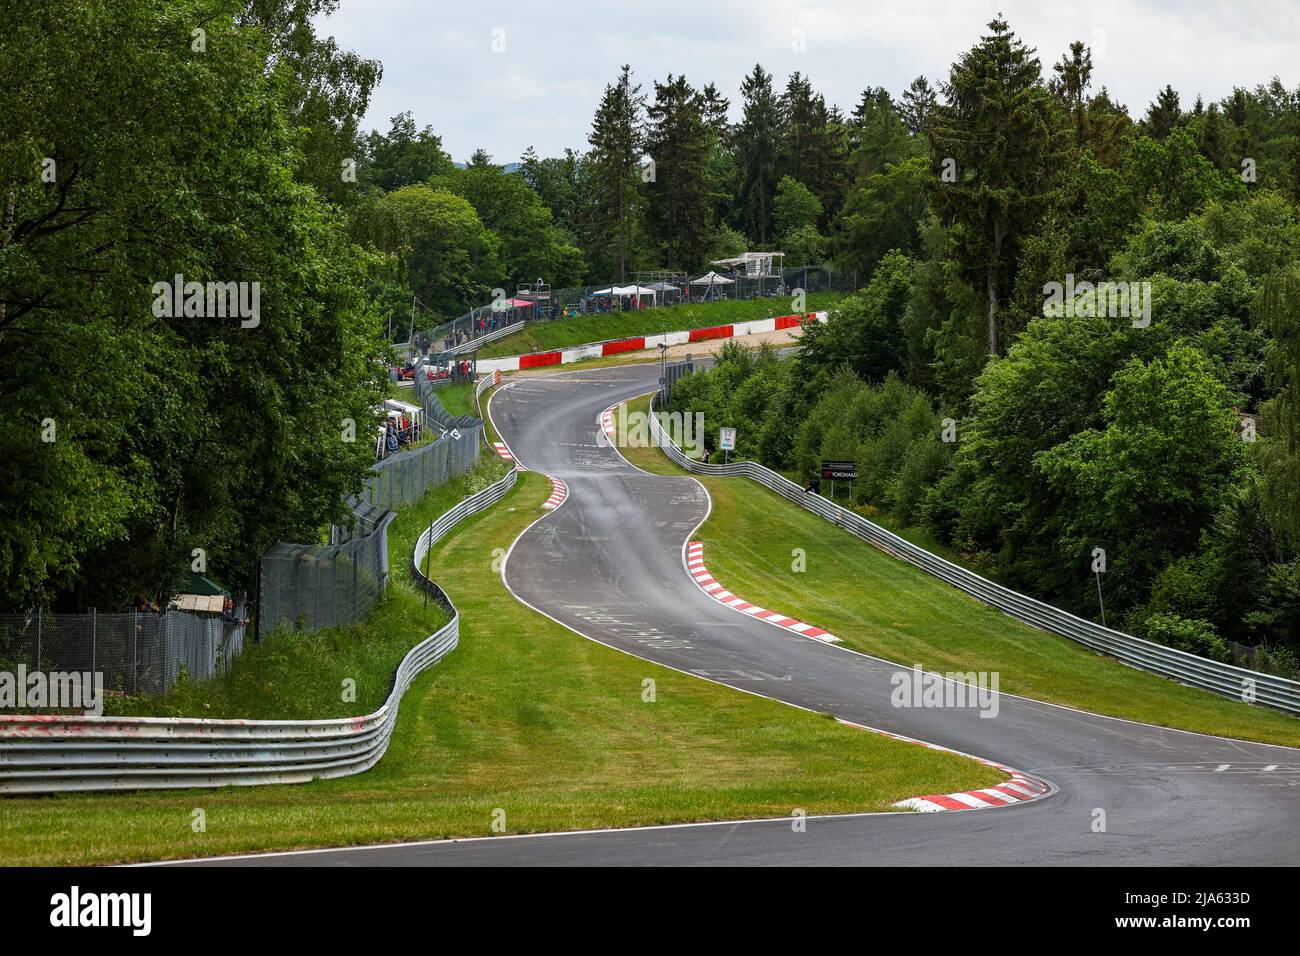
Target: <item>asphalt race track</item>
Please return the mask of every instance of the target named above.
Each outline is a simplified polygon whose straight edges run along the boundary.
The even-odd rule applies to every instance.
[[[602,440],[598,419],[603,408],[655,388],[659,367],[653,363],[518,379],[499,390],[490,403],[493,421],[521,465],[566,480],[570,493],[564,505],[532,525],[513,545],[502,574],[518,599],[593,640],[661,664],[757,694],[992,759],[1052,782],[1059,790],[1036,802],[984,810],[810,818],[802,834],[782,820],[438,842],[244,857],[221,862],[268,865],[784,864],[947,865],[972,864],[1279,865],[1300,863],[1300,750],[1190,734],[1102,717],[1002,694],[998,716],[985,720],[973,709],[891,707],[890,677],[899,667],[804,638],[720,605],[700,592],[683,568],[683,544],[709,512],[708,496],[692,478],[652,476],[634,468]],[[1106,811],[1106,833],[1092,832],[1095,808]]]

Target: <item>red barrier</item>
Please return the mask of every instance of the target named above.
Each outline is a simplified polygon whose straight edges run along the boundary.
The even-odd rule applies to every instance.
[[[559,351],[528,354],[519,356],[519,369],[524,369],[552,365],[561,363],[563,353]]]
[[[638,351],[645,348],[645,341],[644,337],[640,337],[605,343],[602,346],[602,356],[612,355],[630,351]]]
[[[775,318],[775,328],[778,330],[794,328],[799,326],[803,318],[803,315],[791,315],[789,316],[783,316]]]
[[[733,325],[721,326],[691,330],[689,334],[688,342],[697,342],[709,340],[729,338],[733,336]]]

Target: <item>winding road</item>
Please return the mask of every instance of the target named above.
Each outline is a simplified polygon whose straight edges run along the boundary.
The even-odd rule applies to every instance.
[[[968,812],[879,814],[810,818],[804,833],[794,833],[788,819],[455,841],[265,855],[228,861],[268,865],[585,864],[924,864],[1293,865],[1300,861],[1300,750],[1203,736],[1114,719],[1002,694],[998,716],[983,720],[974,709],[892,708],[890,677],[900,666],[801,637],[723,606],[702,593],[684,571],[683,546],[710,510],[704,487],[692,478],[655,476],[634,468],[602,440],[598,419],[602,409],[655,388],[659,367],[653,363],[521,378],[498,390],[490,403],[493,421],[521,465],[567,481],[569,499],[518,537],[503,567],[504,581],[519,600],[592,640],[687,673],[798,706],[1005,763],[1055,784],[1057,792],[1034,802]],[[1093,832],[1095,810],[1105,811],[1106,832]]]

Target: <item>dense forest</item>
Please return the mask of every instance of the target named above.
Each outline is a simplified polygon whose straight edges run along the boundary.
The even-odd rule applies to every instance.
[[[1300,94],[1274,82],[1188,107],[1166,86],[1138,119],[1095,84],[1090,50],[1075,42],[1049,70],[1004,22],[996,21],[937,86],[937,99],[918,114],[911,100],[873,99],[870,148],[880,159],[832,220],[837,254],[867,277],[859,292],[807,331],[795,358],[729,347],[715,371],[685,379],[673,396],[677,408],[705,411],[709,428],[737,426],[740,453],[806,479],[824,458],[857,460],[854,506],[903,526],[918,527],[987,575],[1100,621],[1099,587],[1111,626],[1227,661],[1233,642],[1258,648],[1255,663],[1293,674],[1300,645],[1300,187]]]
[[[198,551],[229,585],[251,585],[258,558],[274,540],[308,540],[340,515],[342,494],[358,489],[370,457],[366,444],[340,440],[383,393],[392,342],[405,340],[415,310],[426,327],[539,277],[556,286],[626,279],[643,269],[694,270],[747,249],[781,249],[790,263],[833,263],[861,286],[791,361],[730,349],[718,370],[687,382],[677,399],[741,430],[741,452],[802,476],[823,456],[858,459],[857,505],[919,527],[1011,584],[1096,617],[1093,548],[1107,551],[1104,585],[1112,624],[1223,657],[1227,641],[1295,649],[1300,608],[1297,254],[1300,250],[1300,94],[1272,81],[1206,104],[1165,87],[1139,117],[1110,97],[1081,42],[1048,67],[1000,20],[940,78],[919,77],[897,94],[867,85],[856,104],[829,104],[805,74],[779,79],[755,65],[730,103],[717,84],[739,78],[667,76],[643,82],[624,66],[593,105],[589,137],[560,156],[451,157],[433,126],[403,112],[378,131],[361,128],[383,66],[321,34],[316,25],[338,0],[103,0],[59,7],[13,0],[0,11],[0,191],[0,607],[111,607],[181,579]],[[261,284],[258,323],[156,313],[153,288],[170,279]],[[1148,324],[1113,315],[1106,282],[1149,283]],[[1045,307],[1051,283],[1070,290]]]

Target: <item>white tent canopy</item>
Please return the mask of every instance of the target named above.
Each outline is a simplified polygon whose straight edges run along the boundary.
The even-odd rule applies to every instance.
[[[604,289],[596,290],[592,295],[643,296],[654,296],[655,291],[648,287],[632,285],[622,287],[616,286]]]
[[[734,280],[725,277],[720,275],[715,271],[710,271],[704,275],[691,281],[691,285],[713,285],[734,284]]]

